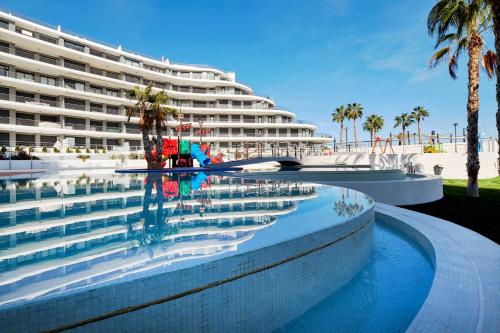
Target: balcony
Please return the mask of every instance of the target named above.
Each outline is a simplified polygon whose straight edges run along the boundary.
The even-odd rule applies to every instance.
[[[86,72],[86,69],[84,65],[77,64],[66,62],[68,61],[64,61],[64,67],[84,72]]]
[[[22,49],[16,48],[15,53],[15,55],[30,59],[34,60],[35,58],[35,54],[32,52],[27,51]]]
[[[84,111],[86,110],[86,106],[81,104],[77,104],[65,102],[64,105],[66,109],[68,109]]]
[[[58,59],[50,57],[40,54],[39,56],[39,60],[42,62],[54,65],[58,65]]]
[[[32,119],[28,119],[16,118],[16,125],[27,126],[36,126],[38,125],[36,121]]]
[[[0,52],[9,53],[10,53],[10,48],[9,46],[1,45],[0,46]]]
[[[64,129],[80,130],[86,130],[87,128],[85,124],[81,124],[65,123]]]

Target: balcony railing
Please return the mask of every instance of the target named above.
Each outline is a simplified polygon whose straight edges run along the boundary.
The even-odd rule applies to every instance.
[[[77,110],[85,111],[86,107],[85,105],[71,103],[65,102],[64,104],[66,109],[70,109]]]
[[[55,58],[48,57],[44,55],[40,54],[39,56],[39,60],[42,62],[55,65],[58,65],[58,60]]]
[[[2,45],[0,45],[0,52],[10,53],[10,47]]]
[[[86,69],[84,65],[72,64],[74,63],[69,63],[65,61],[64,63],[64,67],[84,72],[86,71]]]

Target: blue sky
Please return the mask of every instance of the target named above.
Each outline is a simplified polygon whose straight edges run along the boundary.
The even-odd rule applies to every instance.
[[[2,7],[52,25],[60,24],[62,28],[95,40],[122,46],[140,53],[156,57],[164,56],[175,62],[207,64],[237,73],[237,80],[249,85],[256,91],[273,97],[279,105],[288,106],[300,119],[309,120],[319,126],[319,131],[338,136],[338,126],[332,124],[330,114],[337,105],[358,102],[364,106],[366,115],[374,113],[384,116],[386,124],[381,134],[394,133],[393,120],[395,115],[411,111],[416,105],[422,105],[429,109],[431,116],[424,125],[425,131],[435,130],[441,133],[452,133],[452,122],[459,122],[459,128],[466,127],[466,62],[461,62],[457,80],[453,81],[448,75],[445,67],[429,70],[427,66],[433,51],[433,41],[426,33],[426,17],[435,0],[376,0],[188,0],[179,1],[73,0],[59,1],[49,0],[2,0]],[[495,134],[495,80],[489,80],[483,71],[480,88],[480,128],[489,136]],[[489,47],[493,48],[492,36],[486,38]],[[361,132],[361,138],[367,139],[369,134]]]

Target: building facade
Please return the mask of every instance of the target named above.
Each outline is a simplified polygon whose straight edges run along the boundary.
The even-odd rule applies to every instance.
[[[234,72],[226,72],[203,65],[187,65],[175,64],[166,59],[157,60],[96,42],[63,32],[60,27],[48,27],[5,12],[0,12],[0,146],[51,146],[59,140],[69,139],[75,146],[91,148],[117,146],[142,147],[137,117],[127,121],[126,110],[135,103],[127,97],[127,91],[138,85],[143,87],[148,84],[159,90],[164,90],[170,97],[169,103],[183,115],[183,123],[192,123],[192,128],[182,132],[182,136],[193,141],[199,140],[199,128],[203,129],[205,141],[210,142],[214,148],[297,147],[306,148],[331,142],[331,138],[317,135],[315,126],[296,120],[293,113],[277,106],[271,98],[256,95],[251,88],[236,81]],[[174,135],[174,128],[179,124],[178,119],[171,119],[168,124],[170,128],[164,135]]]

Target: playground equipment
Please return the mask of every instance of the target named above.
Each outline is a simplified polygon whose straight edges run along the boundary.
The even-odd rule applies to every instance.
[[[387,146],[388,144],[393,154],[395,153],[392,146],[392,140],[388,139],[390,138],[382,139],[382,138],[377,136],[373,142],[371,154],[375,153],[376,147],[378,143],[379,146],[382,154],[385,154],[386,152]],[[382,141],[385,141],[385,144],[383,148],[382,147]]]
[[[198,144],[192,144],[191,147],[191,156],[192,158],[196,158],[200,164],[200,166],[205,167],[208,165],[212,164],[210,157],[209,157],[203,153]]]
[[[162,166],[164,169],[168,162],[170,167],[193,167],[193,159],[196,159],[199,163],[201,167],[207,167],[214,164],[222,163],[224,154],[219,153],[215,156],[210,156],[210,146],[204,143],[201,146],[197,144],[191,144],[188,140],[168,139],[163,139],[162,152]],[[153,158],[157,159],[157,150],[155,144],[152,149],[152,154]]]

